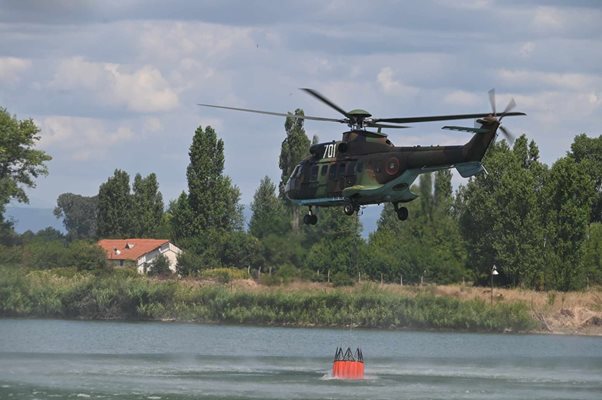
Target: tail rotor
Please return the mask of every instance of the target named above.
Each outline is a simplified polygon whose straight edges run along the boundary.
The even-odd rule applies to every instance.
[[[499,128],[502,133],[508,141],[511,145],[515,140],[515,136],[505,127],[500,124],[502,120],[510,111],[516,107],[516,103],[513,97],[500,115],[499,118],[500,125]],[[491,106],[494,118],[497,118],[496,109],[495,89],[491,89],[488,93],[489,93],[489,99]]]

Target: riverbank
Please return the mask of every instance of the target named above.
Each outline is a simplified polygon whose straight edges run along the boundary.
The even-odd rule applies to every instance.
[[[488,289],[459,286],[428,286],[424,287],[387,285],[372,283],[360,283],[351,288],[333,288],[327,285],[301,282],[283,286],[263,286],[252,280],[238,280],[225,284],[202,280],[161,280],[134,275],[125,271],[114,271],[98,274],[63,270],[29,271],[3,267],[0,272],[0,315],[7,317],[29,317],[114,320],[157,320],[309,327],[347,327],[401,329],[455,330],[485,332],[565,332],[555,328],[555,320],[550,317],[559,306],[564,317],[570,316],[566,306],[573,301],[570,294],[547,294],[547,301],[534,293],[526,292],[515,295],[505,290],[495,290],[493,304]],[[587,327],[582,324],[566,333],[600,334],[595,319],[590,318]],[[600,296],[600,291],[591,293],[593,301]]]

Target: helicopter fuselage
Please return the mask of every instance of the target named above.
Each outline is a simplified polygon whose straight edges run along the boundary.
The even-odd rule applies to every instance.
[[[286,184],[285,193],[294,204],[306,206],[331,206],[349,204],[356,208],[363,205],[387,202],[399,203],[408,202],[415,199],[417,195],[411,192],[410,187],[419,174],[445,169],[456,168],[463,177],[470,177],[484,170],[481,161],[487,149],[495,137],[499,122],[494,118],[484,118],[477,120],[476,132],[470,141],[464,145],[448,146],[428,146],[396,147],[382,134],[358,129],[345,132],[342,141],[335,141],[311,145],[310,155],[297,165]]]

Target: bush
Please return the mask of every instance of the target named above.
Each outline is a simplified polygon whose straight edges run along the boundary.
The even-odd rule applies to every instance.
[[[22,262],[22,258],[23,252],[21,247],[13,246],[5,246],[0,244],[0,264],[19,264]]]
[[[150,262],[147,268],[147,274],[150,276],[161,276],[163,277],[171,275],[172,271],[171,272],[169,261],[165,255],[161,254]]]
[[[177,256],[176,272],[181,276],[194,276],[199,274],[202,268],[203,264],[201,258],[192,251],[184,251]]]
[[[76,267],[80,271],[88,270],[87,271],[102,269],[107,269],[107,261],[105,252],[101,247],[96,244],[83,241],[74,241],[69,246],[70,259],[67,265]]]
[[[333,286],[337,287],[344,286],[353,286],[354,282],[352,277],[348,274],[346,272],[340,271],[334,274],[331,279]]]

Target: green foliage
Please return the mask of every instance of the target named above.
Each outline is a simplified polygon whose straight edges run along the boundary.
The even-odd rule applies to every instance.
[[[105,251],[95,243],[91,243],[83,241],[76,241],[69,244],[68,248],[70,253],[70,259],[66,266],[75,266],[78,270],[83,271],[101,270],[108,268]]]
[[[294,116],[287,116],[285,123],[286,138],[282,142],[279,160],[279,167],[281,170],[281,177],[279,185],[279,196],[282,200],[287,201],[285,194],[285,186],[296,165],[309,154],[310,141],[305,132],[304,127],[304,119],[295,118]],[[293,206],[289,207],[291,226],[293,232],[298,233],[300,226],[301,214],[298,207]],[[294,115],[304,116],[303,109],[296,109]]]
[[[172,274],[169,261],[165,255],[161,254],[152,260],[149,264],[146,269],[149,276],[157,276],[164,277],[168,276]]]
[[[258,239],[245,232],[239,231],[230,232],[218,230],[207,230],[202,236],[186,239],[180,241],[181,248],[185,249],[189,254],[184,256],[182,270],[186,273],[178,272],[185,275],[193,274],[199,272],[201,268],[217,267],[220,266],[227,267],[246,268],[250,266],[254,267],[261,264],[260,245]],[[197,266],[190,265],[189,261],[193,261]]]
[[[596,195],[592,203],[592,213],[591,218],[593,222],[602,222],[602,135],[596,138],[589,138],[584,133],[575,137],[573,144],[571,146],[571,152],[569,152],[569,157],[573,158],[577,163],[580,172],[588,174],[594,183]]]
[[[476,280],[482,284],[487,284],[491,268],[495,264],[500,272],[499,280],[505,284],[535,286],[538,280],[538,275],[544,265],[542,250],[544,241],[543,198],[543,188],[547,174],[547,168],[537,160],[538,152],[534,143],[529,146],[524,135],[517,139],[512,150],[504,141],[493,144],[484,161],[489,174],[480,174],[470,180],[468,184],[460,189],[456,206],[460,216],[460,228],[468,249],[468,265],[473,270]]]
[[[63,223],[68,232],[68,236],[70,240],[81,239],[91,239],[96,237],[97,229],[97,220],[96,220],[98,205],[98,196],[88,197],[70,193],[62,193],[57,200],[57,205],[54,210],[54,215],[58,218],[63,218]]]
[[[546,245],[546,271],[549,276],[547,287],[565,291],[581,288],[586,284],[585,273],[580,258],[580,248],[585,239],[591,213],[591,205],[595,197],[595,187],[589,175],[582,173],[575,160],[569,157],[565,157],[556,161],[551,169],[549,178],[544,189],[545,215],[546,227],[545,233]]]
[[[102,238],[149,237],[156,237],[163,223],[163,210],[164,206],[161,194],[158,190],[158,183],[154,172],[143,178],[139,173],[135,177],[133,187],[133,193],[130,192],[129,176],[125,171],[115,170],[114,175],[100,186],[98,198],[97,229],[97,235]]]
[[[367,249],[361,257],[364,273],[373,279],[380,280],[382,276],[386,282],[400,282],[401,278],[406,283],[418,283],[423,277],[426,282],[443,283],[457,282],[467,275],[464,268],[465,252],[456,217],[451,208],[453,201],[451,189],[451,176],[447,170],[435,174],[434,190],[432,178],[421,178],[422,188],[412,188],[413,191],[421,194],[421,201],[404,204],[409,210],[410,218],[402,223],[397,218],[392,205],[386,205],[383,209],[377,230],[370,237]]]
[[[238,188],[232,184],[230,178],[223,175],[224,161],[224,145],[222,140],[218,138],[216,132],[209,126],[203,131],[202,127],[197,128],[189,151],[190,163],[187,168],[188,194],[182,196],[171,206],[173,232],[176,239],[181,240],[204,235],[207,230],[218,230],[228,232],[242,229],[242,208],[239,204],[240,192]],[[187,222],[180,226],[183,221]]]
[[[276,187],[267,175],[261,181],[259,186],[255,193],[253,201],[251,204],[252,215],[249,224],[249,232],[254,236],[260,239],[272,234],[277,235],[285,234],[289,229],[289,225],[286,213],[281,199],[276,196]]]
[[[98,198],[97,231],[97,236],[103,238],[112,238],[127,237],[131,231],[132,227],[131,214],[132,205],[130,199],[130,186],[128,173],[122,170],[116,169],[113,176],[108,178],[107,182],[101,184],[99,191]]]
[[[4,261],[8,263],[18,263],[26,267],[36,269],[52,269],[66,267],[72,267],[81,270],[101,270],[107,268],[106,256],[104,250],[95,243],[83,241],[75,241],[67,243],[63,240],[39,240],[34,237],[21,246],[13,246],[5,256],[0,257],[0,264]]]
[[[163,220],[164,206],[162,196],[158,189],[158,184],[155,173],[151,173],[144,179],[140,174],[136,174],[133,185],[133,193],[131,196],[131,226],[130,235],[136,237],[156,237]]]
[[[586,238],[581,248],[582,253],[581,257],[582,269],[586,272],[586,277],[590,284],[602,284],[602,223],[593,223],[588,228]]]
[[[0,243],[0,265],[17,265],[21,263],[23,254],[21,247],[17,246],[7,246]]]
[[[228,283],[234,280],[239,279],[245,279],[249,278],[247,271],[245,270],[233,268],[212,268],[201,271],[200,277],[207,279],[212,279],[217,281],[221,283]]]
[[[346,216],[338,206],[334,208],[319,208],[316,212],[320,221],[317,225],[305,228],[306,242],[310,247],[304,262],[305,267],[315,270],[325,271],[330,270],[331,274],[341,271],[355,276],[359,270],[358,256],[364,244],[361,238],[361,224],[357,215],[351,216]]]
[[[334,287],[349,286],[353,286],[354,282],[353,278],[346,272],[342,271],[337,271],[339,272],[334,273],[331,279],[331,281]]]
[[[25,189],[35,187],[35,179],[48,173],[45,163],[52,159],[47,153],[35,149],[36,142],[40,139],[39,134],[40,130],[31,119],[19,120],[15,116],[11,116],[5,108],[0,107],[0,242],[9,243],[12,235],[12,224],[4,219],[5,206],[13,199],[25,203],[29,202]]]
[[[427,293],[410,297],[378,290],[374,285],[365,285],[356,290],[311,291],[305,292],[270,291],[254,292],[234,290],[220,286],[196,287],[170,280],[151,280],[140,277],[126,277],[111,275],[94,275],[87,273],[73,273],[69,277],[57,275],[50,271],[37,271],[28,273],[16,268],[0,267],[0,316],[24,316],[106,319],[171,319],[213,322],[308,326],[353,326],[371,328],[455,329],[500,332],[504,330],[525,331],[536,326],[523,303],[509,304],[502,303],[492,306],[487,302],[477,300],[463,301],[448,297],[436,297]]]
[[[193,251],[185,250],[177,256],[177,260],[176,269],[177,273],[181,276],[194,276],[198,275],[201,271],[203,267],[203,262],[202,258]]]

